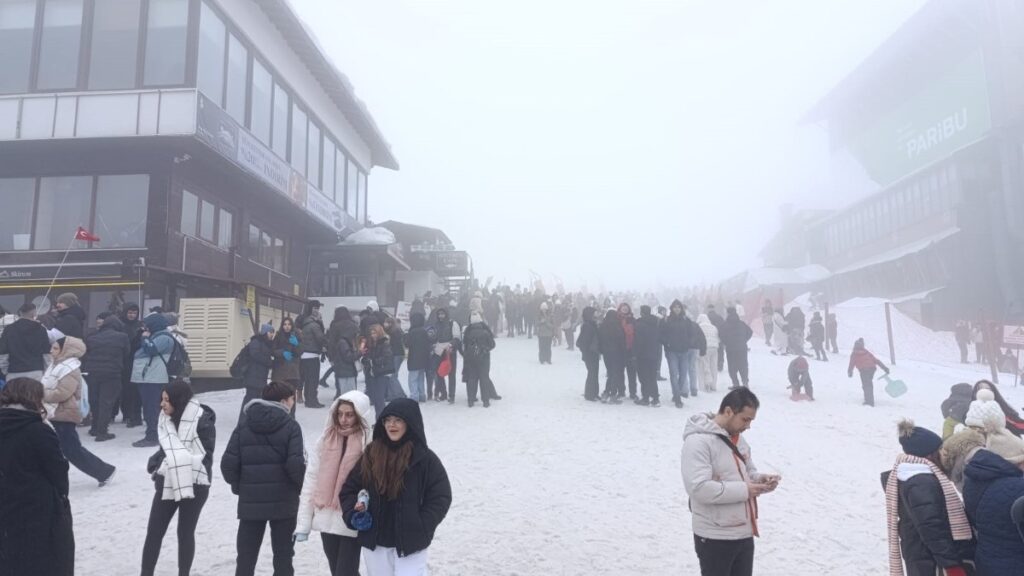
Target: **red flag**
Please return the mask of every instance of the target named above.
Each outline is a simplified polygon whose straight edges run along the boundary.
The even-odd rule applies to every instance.
[[[87,241],[88,242],[99,242],[100,238],[94,235],[82,227],[81,226],[77,228],[75,236],[75,240]]]

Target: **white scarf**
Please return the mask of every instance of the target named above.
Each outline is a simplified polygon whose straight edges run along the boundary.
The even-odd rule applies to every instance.
[[[178,500],[194,498],[193,485],[210,485],[208,474],[203,462],[206,453],[198,436],[198,424],[204,410],[196,400],[191,400],[185,408],[179,424],[176,428],[173,421],[164,411],[160,413],[158,430],[160,446],[164,452],[165,459],[156,473],[164,477],[162,500]]]
[[[42,376],[41,381],[45,390],[54,390],[58,385],[59,381],[73,372],[80,369],[81,363],[79,359],[72,357],[50,364]],[[47,412],[47,421],[54,416],[57,406],[56,404],[48,403],[44,403],[44,407]]]

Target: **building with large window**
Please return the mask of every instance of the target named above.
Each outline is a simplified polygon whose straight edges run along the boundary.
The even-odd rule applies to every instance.
[[[930,0],[808,113],[807,121],[826,125],[834,155],[853,160],[874,185],[876,192],[853,201],[846,208],[806,223],[808,261],[826,267],[831,275],[817,286],[832,303],[856,296],[876,296],[911,304],[928,326],[948,328],[958,319],[1024,320],[1024,153],[1024,5],[1013,0]]]
[[[91,316],[106,308],[112,296],[173,309],[182,297],[251,297],[281,309],[294,309],[307,294],[309,246],[329,244],[361,228],[368,219],[368,178],[373,167],[398,168],[396,160],[370,114],[285,0],[1,0],[0,13],[0,305],[11,311],[28,299],[40,300],[67,254],[51,296],[67,291],[77,292]],[[79,226],[101,238],[95,242],[72,240]]]

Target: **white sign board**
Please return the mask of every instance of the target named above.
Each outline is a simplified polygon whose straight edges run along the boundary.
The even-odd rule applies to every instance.
[[[401,301],[396,304],[395,318],[401,322],[402,329],[407,329],[410,325],[410,321],[411,303],[403,301]]]
[[[1020,347],[1024,348],[1024,326],[1003,326],[1003,343],[1007,346]]]

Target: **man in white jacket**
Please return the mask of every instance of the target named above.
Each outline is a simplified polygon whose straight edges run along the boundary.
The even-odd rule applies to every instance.
[[[753,569],[754,539],[757,535],[757,497],[775,490],[780,480],[779,476],[759,474],[752,460],[749,446],[741,436],[756,417],[760,401],[747,387],[730,391],[723,399],[718,414],[696,414],[689,419],[685,428],[682,455],[682,477],[689,501],[696,552],[700,563],[702,576],[751,576]]]

